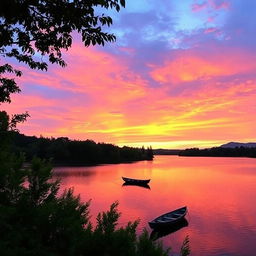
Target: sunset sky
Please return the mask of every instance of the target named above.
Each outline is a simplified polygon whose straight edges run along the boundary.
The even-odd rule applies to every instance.
[[[54,137],[63,136],[80,140],[91,139],[97,142],[102,142],[133,146],[151,146],[155,148],[179,148],[198,147],[202,148],[216,146],[231,141],[249,142],[256,141],[256,11],[256,1],[252,0],[186,0],[182,1],[174,0],[126,0],[126,8],[117,13],[110,11],[114,21],[113,27],[107,30],[116,34],[118,40],[103,47],[84,47],[79,36],[75,34],[73,48],[63,55],[68,65],[65,69],[55,65],[50,65],[48,72],[40,72],[21,66],[24,75],[17,81],[23,92],[12,97],[12,103],[0,106],[12,113],[20,113],[28,111],[31,116],[26,123],[19,125],[20,131],[27,135]]]

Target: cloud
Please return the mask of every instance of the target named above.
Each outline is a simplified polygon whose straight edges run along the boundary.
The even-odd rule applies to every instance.
[[[169,61],[167,57],[162,66],[155,66],[151,72],[151,76],[157,81],[161,83],[165,83],[176,84],[182,82],[189,82],[194,81],[207,80],[218,77],[223,77],[237,75],[242,75],[246,73],[254,73],[256,66],[255,62],[255,58],[250,52],[242,51],[239,49],[230,49],[218,47],[215,49],[208,49],[208,52],[204,51],[196,50],[187,50],[181,51],[177,51],[174,58],[172,54]],[[225,51],[225,55],[223,54]]]
[[[255,102],[256,88],[255,40],[252,32],[255,24],[249,21],[253,14],[253,8],[248,9],[243,1],[194,1],[174,3],[170,4],[171,1],[151,2],[144,12],[141,5],[139,9],[132,8],[121,13],[113,30],[119,35],[117,43],[101,47],[93,47],[85,48],[74,35],[74,44],[71,50],[63,55],[69,65],[65,69],[51,65],[48,72],[41,72],[22,67],[24,74],[19,81],[23,92],[13,98],[13,104],[0,106],[15,114],[28,110],[31,116],[28,121],[20,126],[21,131],[29,135],[60,136],[67,136],[74,139],[90,139],[124,145],[149,145],[169,147],[185,147],[213,145],[221,144],[229,140],[245,141],[254,140],[255,123],[254,118],[256,110]],[[248,15],[243,15],[247,9]]]
[[[230,9],[230,5],[231,5],[229,1],[225,0],[208,0],[201,3],[197,3],[199,2],[195,0],[193,4],[192,5],[192,11],[197,12],[207,9],[211,9],[219,11],[219,10],[224,9]]]

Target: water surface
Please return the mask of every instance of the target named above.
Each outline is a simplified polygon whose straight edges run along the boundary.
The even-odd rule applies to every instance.
[[[256,194],[256,159],[240,158],[179,157],[175,156],[156,156],[154,161],[143,161],[130,164],[104,165],[92,167],[58,167],[54,169],[56,175],[62,178],[62,189],[69,187],[74,187],[75,194],[80,194],[83,202],[92,199],[90,210],[93,223],[98,212],[107,210],[114,201],[119,200],[119,209],[122,213],[120,223],[124,224],[129,221],[140,219],[139,232],[145,227],[151,232],[147,222],[164,213],[186,205],[188,207],[187,222],[176,228],[169,234],[160,234],[165,247],[172,246],[172,256],[178,252],[185,237],[189,234],[192,256],[256,256],[256,206],[255,202]],[[150,178],[150,189],[136,186],[123,186],[122,176],[144,179]]]

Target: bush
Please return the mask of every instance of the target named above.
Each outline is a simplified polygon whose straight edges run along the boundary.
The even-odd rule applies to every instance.
[[[74,195],[72,189],[66,190],[61,196],[57,196],[59,189],[60,181],[52,181],[52,175],[51,166],[46,162],[37,158],[33,159],[30,167],[26,169],[22,167],[22,157],[16,157],[2,150],[0,154],[0,181],[1,185],[0,194],[0,232],[5,235],[1,238],[0,245],[1,255],[7,256],[22,255],[54,255],[102,255],[106,256],[119,255],[157,256],[168,255],[168,250],[164,250],[160,244],[150,240],[148,233],[145,231],[137,237],[136,232],[138,221],[128,223],[125,227],[117,227],[118,221],[120,214],[117,209],[118,203],[116,202],[111,205],[109,211],[98,214],[96,227],[93,228],[89,220],[89,208],[90,202],[82,203],[79,197]]]

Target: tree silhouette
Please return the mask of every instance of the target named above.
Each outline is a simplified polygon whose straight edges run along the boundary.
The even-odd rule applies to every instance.
[[[17,153],[24,152],[26,157],[26,161],[31,161],[35,155],[43,159],[52,159],[52,163],[56,165],[91,165],[107,163],[119,163],[146,160],[153,160],[153,153],[152,148],[145,149],[143,148],[126,147],[128,146],[119,147],[115,145],[107,143],[97,143],[92,140],[71,140],[65,137],[55,138],[46,138],[41,136],[40,138],[33,136],[27,136],[14,131],[13,131],[8,135],[12,137],[11,151]]]
[[[82,36],[82,40],[85,46],[96,45],[103,45],[107,42],[112,42],[116,39],[115,35],[103,31],[103,27],[112,25],[112,18],[104,14],[97,14],[101,10],[114,9],[118,11],[125,6],[125,0],[23,0],[0,0],[0,57],[4,58],[9,57],[13,58],[20,62],[27,64],[32,69],[47,70],[48,63],[56,63],[64,67],[66,64],[62,57],[62,51],[70,48],[72,44],[72,32],[77,32]],[[15,76],[20,76],[23,74],[11,65],[7,63],[0,66],[0,102],[11,102],[10,94],[21,92],[14,79],[10,77],[7,73],[11,73]],[[98,12],[94,11],[98,7]]]

